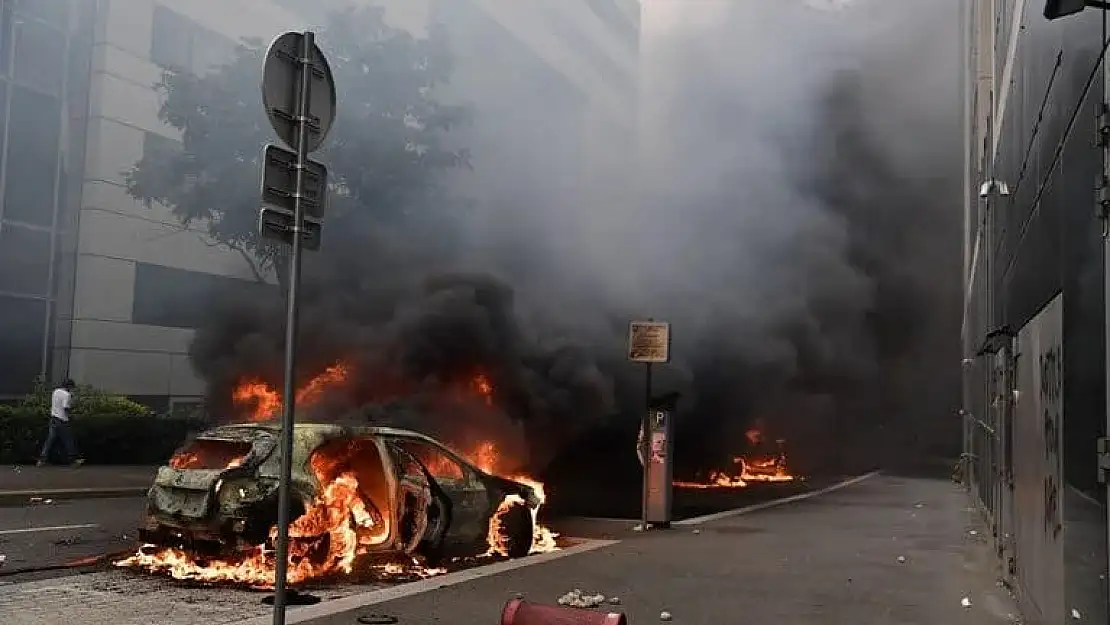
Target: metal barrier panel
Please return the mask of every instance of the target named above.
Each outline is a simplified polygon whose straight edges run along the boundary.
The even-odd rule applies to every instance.
[[[1060,623],[1064,614],[1064,558],[1062,535],[1062,508],[1060,504],[1060,488],[1062,471],[1060,426],[1063,410],[1062,348],[1063,296],[1059,295],[1019,330],[1016,348],[1017,394],[1013,434],[1013,453],[1021,460],[1014,465],[1015,554],[1016,588],[1022,608],[1033,622]]]

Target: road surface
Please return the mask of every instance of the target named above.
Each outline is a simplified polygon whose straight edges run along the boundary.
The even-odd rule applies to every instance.
[[[53,501],[49,499],[16,507],[0,507],[0,554],[5,555],[5,562],[0,568],[0,575],[7,576],[26,570],[37,571],[36,576],[42,576],[43,570],[64,565],[80,559],[123,550],[135,545],[135,531],[145,502],[143,498],[108,499]]]

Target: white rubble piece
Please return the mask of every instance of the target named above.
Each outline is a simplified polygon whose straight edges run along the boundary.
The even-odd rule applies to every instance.
[[[588,594],[579,589],[575,589],[558,598],[558,605],[580,608],[593,608],[598,606],[606,601],[606,597],[600,593]]]

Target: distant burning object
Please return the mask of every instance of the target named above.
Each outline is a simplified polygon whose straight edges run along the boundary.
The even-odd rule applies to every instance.
[[[735,456],[732,460],[734,466],[731,470],[717,469],[708,472],[708,479],[701,481],[674,481],[673,485],[678,488],[703,489],[731,489],[744,488],[755,482],[792,482],[798,478],[789,472],[784,440],[780,439],[775,441],[776,450]],[[748,445],[755,448],[766,448],[766,440],[761,430],[752,428],[745,433]]]

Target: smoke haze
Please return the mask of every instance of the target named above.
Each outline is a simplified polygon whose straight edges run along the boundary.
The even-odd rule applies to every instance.
[[[627,112],[639,144],[616,132],[582,141],[580,110],[509,71],[482,73],[468,41],[456,41],[460,70],[453,85],[474,110],[472,123],[451,137],[473,152],[472,170],[452,174],[447,182],[460,205],[433,207],[402,225],[378,223],[368,214],[364,228],[328,236],[306,269],[301,325],[302,367],[306,375],[342,358],[358,370],[357,381],[329,400],[328,410],[398,420],[367,404],[407,400],[406,424],[422,411],[440,414],[421,425],[455,439],[471,423],[529,439],[533,465],[543,465],[585,430],[609,424],[633,430],[642,400],[639,370],[623,360],[628,320],[652,317],[673,323],[673,363],[659,369],[657,391],[682,391],[680,450],[691,464],[722,457],[741,443],[744,430],[756,423],[789,442],[802,462],[814,467],[838,462],[881,439],[924,452],[948,451],[955,442],[959,376],[960,155],[957,7],[956,0],[833,3],[720,0],[645,0],[638,111]],[[283,321],[279,303],[230,300],[216,305],[212,323],[199,332],[192,350],[194,366],[209,383],[212,407],[229,411],[230,389],[246,375],[280,382]],[[478,409],[411,407],[418,397],[440,396],[479,373],[490,375],[504,419],[495,424]]]

